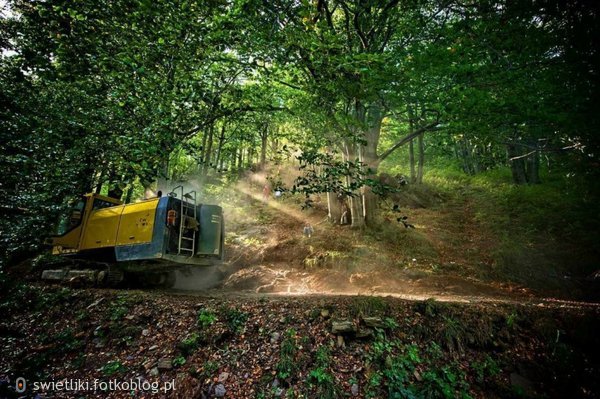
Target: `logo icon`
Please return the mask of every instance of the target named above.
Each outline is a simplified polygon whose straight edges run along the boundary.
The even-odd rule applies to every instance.
[[[26,388],[26,380],[22,377],[20,377],[16,379],[16,391],[17,393],[21,393],[25,392]]]

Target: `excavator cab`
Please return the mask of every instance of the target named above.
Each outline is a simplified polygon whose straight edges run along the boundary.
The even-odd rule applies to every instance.
[[[53,247],[53,254],[58,255],[78,252],[81,246],[81,240],[83,236],[83,232],[87,225],[88,218],[93,211],[104,208],[117,206],[122,204],[120,200],[92,193],[90,193],[82,196],[74,202],[72,207],[68,209],[64,216],[60,220],[57,226],[56,235],[52,237],[48,240]]]

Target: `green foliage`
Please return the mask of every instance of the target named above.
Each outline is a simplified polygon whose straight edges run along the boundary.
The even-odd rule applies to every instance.
[[[114,360],[116,361],[110,361],[101,368],[102,373],[106,376],[111,376],[116,374],[125,372],[127,370],[125,366],[118,360]]]
[[[315,388],[315,393],[317,397],[330,399],[337,398],[341,396],[340,390],[336,385],[335,379],[333,375],[329,370],[331,359],[328,347],[322,346],[318,348],[315,357],[315,368],[310,371],[308,377],[309,385]]]
[[[444,345],[452,352],[456,351],[461,352],[463,351],[462,343],[466,332],[464,327],[459,320],[449,315],[442,316],[443,323],[442,336]]]
[[[438,370],[429,370],[423,374],[424,385],[420,392],[424,398],[437,398],[441,397],[447,399],[452,399],[457,397],[465,399],[472,398],[469,394],[469,385],[466,381],[466,377],[463,371],[458,368],[446,366]]]
[[[204,329],[209,327],[217,321],[217,317],[214,312],[211,311],[207,309],[202,309],[198,312],[197,321],[198,326]]]
[[[486,380],[484,379],[493,377],[499,374],[501,371],[499,364],[490,355],[486,354],[483,360],[477,362],[473,362],[471,366],[475,373],[475,376],[477,383],[482,384]]]
[[[200,336],[196,333],[192,333],[186,338],[178,344],[178,347],[181,351],[183,356],[186,357],[190,354],[197,349],[200,343]]]
[[[356,316],[381,316],[385,314],[388,310],[388,305],[386,301],[382,298],[378,296],[359,296],[353,300],[351,307],[352,313]]]
[[[426,398],[453,398],[457,397],[469,398],[469,385],[466,380],[465,373],[459,368],[451,364],[439,364],[443,354],[439,345],[433,342],[427,348],[423,357],[421,351],[417,345],[413,344],[406,345],[396,340],[390,340],[379,330],[367,356],[368,364],[372,368],[367,380],[366,391],[366,397],[379,397],[381,389],[386,389],[386,397],[401,399]],[[492,370],[496,366],[490,361],[481,369]],[[417,379],[415,375],[423,375]]]
[[[127,296],[119,296],[111,305],[109,308],[109,319],[114,322],[121,320],[128,312],[129,309],[128,306]]]
[[[279,361],[276,367],[278,377],[282,379],[287,379],[292,378],[298,369],[298,365],[296,361],[296,356],[298,351],[297,340],[297,335],[295,329],[288,329],[285,333],[281,344]]]
[[[47,309],[57,304],[66,302],[72,294],[72,292],[69,288],[63,287],[62,288],[55,290],[44,291],[37,293],[35,308],[37,310],[42,310]],[[32,290],[35,288],[23,285],[18,288],[24,291]]]
[[[176,356],[172,361],[172,365],[175,367],[179,367],[185,364],[186,362],[186,358],[183,356]]]
[[[217,362],[213,361],[205,361],[202,367],[202,373],[205,378],[209,378],[217,372],[219,368],[219,364]]]
[[[517,313],[513,311],[513,312],[509,314],[506,318],[506,324],[509,329],[514,329],[516,325],[516,321],[518,317]]]
[[[383,321],[384,325],[384,328],[390,330],[394,330],[399,327],[399,326],[398,322],[394,319],[389,317],[386,317]]]
[[[56,344],[56,350],[61,352],[66,353],[73,351],[80,350],[84,347],[84,343],[78,339],[70,328],[61,331],[44,341],[48,343]]]
[[[244,331],[246,321],[248,320],[248,313],[239,310],[235,308],[224,308],[220,311],[224,314],[226,324],[230,331],[237,333]]]

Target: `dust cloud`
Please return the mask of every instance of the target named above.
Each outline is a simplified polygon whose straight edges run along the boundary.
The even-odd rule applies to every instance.
[[[223,281],[225,275],[220,266],[203,266],[199,267],[176,271],[176,281],[173,288],[177,290],[193,291],[200,290],[207,290],[218,287]]]

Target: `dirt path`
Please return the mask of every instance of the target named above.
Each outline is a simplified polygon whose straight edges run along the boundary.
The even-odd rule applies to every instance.
[[[491,278],[493,266],[491,256],[494,246],[493,241],[476,220],[472,204],[468,200],[447,204],[436,210],[422,208],[411,211],[412,222],[417,223],[417,229],[404,229],[399,226],[390,226],[383,234],[369,234],[351,229],[347,226],[333,226],[326,222],[326,204],[323,198],[316,201],[314,208],[302,211],[293,198],[263,200],[260,189],[263,185],[240,182],[236,189],[236,200],[224,204],[228,231],[226,243],[227,263],[218,276],[221,280],[217,283],[214,276],[208,278],[186,279],[187,287],[177,287],[191,290],[209,288],[202,282],[209,281],[225,292],[288,295],[375,295],[414,299],[434,298],[443,301],[475,302],[492,301],[522,302],[541,300],[554,296],[505,281]],[[309,238],[303,236],[302,229],[307,222],[314,226],[314,235]]]

